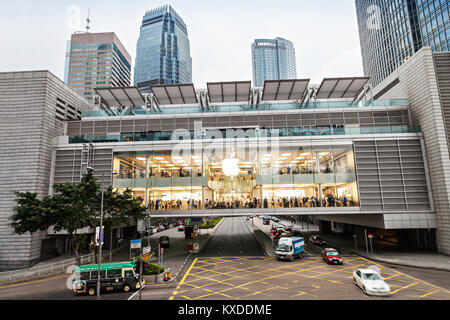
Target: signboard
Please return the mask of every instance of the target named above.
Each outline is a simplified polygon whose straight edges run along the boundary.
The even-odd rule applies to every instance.
[[[143,253],[144,255],[150,252],[151,251],[151,247],[150,246],[148,247],[144,247],[143,249]]]
[[[191,223],[191,219],[185,219],[185,225],[190,225]]]
[[[372,233],[371,235],[370,233],[368,236],[369,239],[372,239],[373,237]]]
[[[130,240],[130,248],[133,249],[137,249],[141,248],[141,240],[139,239],[137,240]]]
[[[99,233],[100,227],[98,227],[100,226],[96,227],[95,240],[95,246],[98,246],[99,244]],[[102,226],[102,232],[101,243],[103,246],[104,242],[104,226]]]

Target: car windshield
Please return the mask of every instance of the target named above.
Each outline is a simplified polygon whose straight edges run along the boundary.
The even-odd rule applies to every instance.
[[[368,280],[382,280],[382,279],[378,274],[374,273],[365,273],[367,274],[363,274],[363,279]]]
[[[278,244],[277,251],[281,251],[286,252],[290,251],[290,246],[288,245],[280,244],[279,246]]]
[[[332,256],[338,256],[339,255],[337,251],[327,251],[327,255]]]

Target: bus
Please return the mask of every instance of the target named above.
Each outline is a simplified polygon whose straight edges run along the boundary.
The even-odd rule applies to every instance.
[[[101,264],[100,271],[100,288],[101,292],[108,292],[119,291],[128,292],[131,290],[138,290],[140,287],[139,277],[135,271],[135,262],[120,262],[118,263],[111,263]],[[74,271],[73,283],[73,291],[74,295],[85,294],[92,296],[96,295],[98,274],[98,264],[93,264],[91,265],[85,265],[76,267]],[[144,279],[141,280],[144,284]]]

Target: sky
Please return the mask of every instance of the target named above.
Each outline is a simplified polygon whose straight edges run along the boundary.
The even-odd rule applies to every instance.
[[[206,82],[252,80],[251,43],[257,38],[268,38],[283,37],[293,42],[296,52],[297,78],[310,78],[312,83],[320,83],[324,77],[362,76],[363,72],[355,5],[354,0],[156,0],[97,0],[93,1],[39,0],[0,1],[0,72],[27,70],[49,70],[59,78],[64,79],[64,71],[66,44],[73,32],[85,30],[87,15],[90,11],[91,27],[90,32],[115,32],[130,54],[134,64],[137,41],[143,16],[146,11],[166,4],[171,4],[187,24],[193,63],[193,82],[196,88],[206,88]]]

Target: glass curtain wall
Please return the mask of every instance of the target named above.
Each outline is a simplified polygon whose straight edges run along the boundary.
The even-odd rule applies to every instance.
[[[174,155],[169,151],[118,153],[114,154],[114,170],[119,173],[114,179],[114,187],[120,190],[131,188],[135,197],[141,199],[143,204],[153,211],[168,210],[200,210],[256,208],[289,208],[348,207],[359,206],[353,150],[351,145],[338,146],[334,145],[312,146],[281,146],[273,148],[254,150],[248,147],[236,148],[227,146],[211,149],[199,149],[189,156]]]

